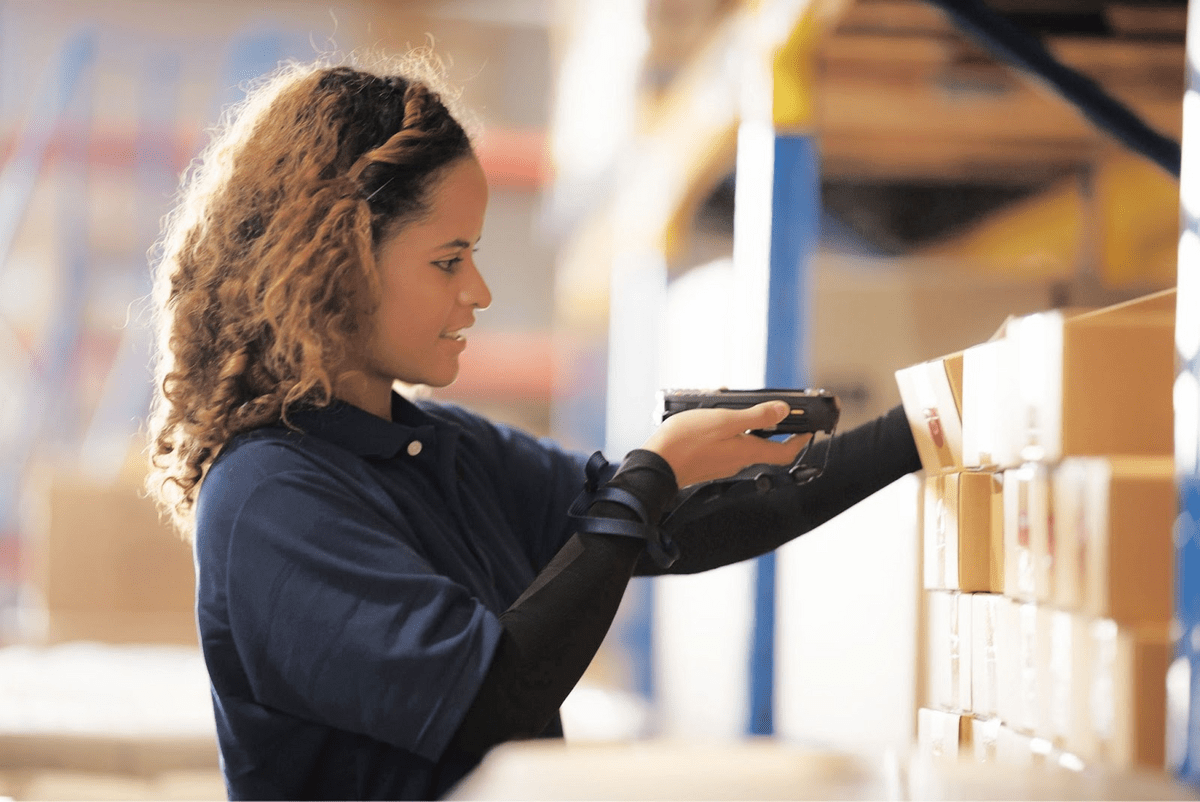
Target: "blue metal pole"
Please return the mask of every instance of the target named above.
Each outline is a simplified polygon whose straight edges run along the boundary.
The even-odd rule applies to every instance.
[[[656,693],[653,668],[653,634],[655,621],[654,590],[654,579],[647,577],[634,578],[630,586],[631,611],[627,622],[620,633],[620,638],[630,662],[630,667],[632,690],[648,701],[653,701]]]
[[[815,142],[812,136],[777,134],[775,138],[765,383],[770,387],[790,388],[807,386],[809,373],[809,340],[807,328],[809,318],[811,259],[817,248],[820,222],[819,164]],[[767,554],[757,560],[751,666],[749,735],[770,735],[774,733],[775,595],[775,554]]]

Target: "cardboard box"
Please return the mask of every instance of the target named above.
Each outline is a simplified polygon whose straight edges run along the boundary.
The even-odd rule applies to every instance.
[[[1002,723],[999,718],[989,718],[976,715],[972,717],[971,725],[972,754],[976,763],[995,763],[998,759],[998,745],[999,733]]]
[[[947,759],[954,761],[974,754],[974,721],[971,716],[926,708],[919,708],[917,719],[917,742],[919,754],[923,757],[936,760]]]
[[[1082,610],[1083,602],[1082,582],[1086,571],[1086,561],[1088,554],[1089,533],[1098,527],[1092,519],[1101,513],[1094,500],[1086,497],[1086,490],[1088,486],[1089,458],[1071,458],[1054,467],[1051,474],[1053,520],[1057,554],[1053,564],[1052,603],[1059,608],[1075,611]]]
[[[1009,601],[999,594],[975,593],[968,597],[971,610],[971,712],[978,716],[994,717],[999,715],[998,699],[999,687],[998,649],[1000,645],[1001,609]]]
[[[997,652],[997,673],[998,681],[997,704],[999,716],[1011,729],[1033,735],[1041,731],[1044,705],[1044,690],[1039,681],[1038,661],[1039,649],[1039,624],[1042,624],[1037,604],[1007,598],[999,607],[999,638]]]
[[[1007,596],[1000,596],[996,603],[996,699],[995,703],[996,715],[1007,724],[1012,724],[1014,712],[1017,706],[1016,695],[1019,684],[1018,673],[1019,663],[1015,607],[1020,603]]]
[[[109,735],[55,731],[47,732],[0,732],[0,769],[19,770],[61,769],[74,771],[137,776],[152,776],[166,771],[198,770],[217,771],[220,763],[214,734],[197,734],[184,732],[116,733]]]
[[[101,481],[80,470],[60,466],[41,470],[36,484],[41,497],[39,519],[30,539],[32,585],[43,607],[45,631],[25,633],[29,638],[51,643],[75,640],[91,640],[110,643],[169,643],[197,645],[194,605],[195,581],[191,549],[159,515],[154,503],[142,494],[142,472],[131,467],[111,481]]]
[[[1053,509],[1053,491],[1052,472],[1051,467],[1040,463],[1029,465],[1030,482],[1025,495],[1019,494],[1018,521],[1025,520],[1029,528],[1029,539],[1033,552],[1033,568],[1034,594],[1037,601],[1047,604],[1052,603],[1054,596],[1054,566],[1058,556],[1058,546]]]
[[[932,708],[957,712],[971,711],[971,620],[970,595],[949,591],[926,591],[926,684],[926,705]]]
[[[968,467],[1014,467],[1024,462],[1054,463],[1067,456],[1171,454],[1173,449],[1173,410],[1175,293],[1173,289],[1102,309],[1085,311],[1054,310],[1008,319],[993,340],[963,350],[962,418],[963,464]]]
[[[1003,592],[1011,597],[1026,600],[1049,601],[1052,595],[1050,584],[1053,549],[1050,538],[1050,475],[1047,466],[1036,463],[1027,463],[1017,468],[1011,468],[1003,471],[1003,563],[1004,571]]]
[[[1002,722],[998,719],[960,714],[924,708],[918,709],[918,751],[921,757],[934,760],[971,761],[978,763],[995,763],[998,757],[998,744]]]
[[[1008,321],[1005,338],[1011,342],[1016,370],[1015,443],[1000,453],[1015,454],[1021,460],[1055,462],[1072,455],[1169,455],[1174,453],[1172,391],[1175,374],[1174,331],[1176,292],[1172,289],[1117,305],[1072,316],[1060,311],[1040,313]]]
[[[1057,747],[1078,753],[1087,747],[1078,740],[1079,723],[1087,719],[1088,690],[1079,668],[1087,663],[1087,641],[1090,636],[1090,619],[1075,613],[1044,607],[1040,609],[1041,618],[1039,633],[1039,682],[1045,690],[1045,714],[1039,735],[1049,740]]]
[[[1065,609],[1073,609],[1128,625],[1164,624],[1171,620],[1174,598],[1174,545],[1172,536],[1178,505],[1172,457],[1067,458],[1054,472],[1055,535],[1061,556],[1054,564],[1054,602]]]
[[[1089,655],[1087,674],[1088,692],[1087,718],[1084,733],[1084,753],[1102,762],[1120,768],[1140,767],[1158,770],[1165,768],[1167,670],[1172,657],[1172,645],[1165,627],[1127,628],[1107,619],[1098,619],[1091,622],[1087,648]]]
[[[1074,693],[1082,697],[1083,711],[1070,721],[1065,742],[1065,748],[1076,754],[1087,763],[1099,760],[1098,743],[1092,732],[1092,713],[1089,707],[1094,704],[1092,679],[1095,654],[1092,629],[1097,619],[1080,613],[1072,613],[1073,623],[1071,648],[1070,681]],[[1111,704],[1111,690],[1105,695],[1109,700],[1104,704]]]
[[[924,550],[924,586],[928,589],[956,589],[965,592],[1000,592],[1003,588],[1002,476],[996,473],[980,471],[952,473],[927,477],[925,487],[923,538]]]
[[[944,472],[961,470],[963,465],[962,444],[962,390],[963,358],[960,352],[896,371],[896,379],[901,399],[926,473],[932,475]]]
[[[1090,519],[1096,526],[1090,533],[1095,548],[1086,549],[1085,570],[1082,584],[1084,612],[1114,620],[1119,624],[1168,624],[1173,610],[1173,530],[1177,509],[1173,457],[1148,458],[1110,459],[1096,464],[1088,476],[1089,486],[1085,494],[1100,514]]]
[[[973,468],[1003,468],[1019,464],[1021,460],[1016,444],[1016,354],[1012,341],[1004,337],[963,350],[962,418],[963,465]]]

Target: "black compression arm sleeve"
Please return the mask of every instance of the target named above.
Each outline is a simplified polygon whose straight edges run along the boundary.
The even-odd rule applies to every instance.
[[[824,473],[806,485],[780,487],[764,495],[746,495],[733,500],[717,499],[701,503],[708,510],[680,510],[697,514],[694,518],[683,514],[684,524],[666,529],[680,547],[682,557],[665,572],[645,555],[639,560],[635,573],[645,575],[668,573],[683,574],[700,572],[765,554],[827,521],[906,474],[922,468],[903,407],[896,406],[885,415],[839,436],[814,444],[805,463],[821,466],[825,459],[825,449],[831,449]]]
[[[629,537],[576,533],[515,603],[499,617],[503,632],[488,671],[450,746],[472,754],[482,754],[493,745],[510,739],[536,736],[547,726],[596,653],[610,626],[639,556],[644,550],[644,541]],[[643,503],[652,520],[657,520],[678,491],[671,467],[654,452],[634,450],[608,484],[629,491]],[[588,514],[633,520],[633,513],[621,505],[603,501],[593,505]]]

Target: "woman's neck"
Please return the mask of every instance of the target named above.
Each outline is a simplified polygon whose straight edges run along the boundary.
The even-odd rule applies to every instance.
[[[390,383],[370,379],[361,374],[340,377],[334,391],[334,396],[385,420],[392,420],[392,388]]]

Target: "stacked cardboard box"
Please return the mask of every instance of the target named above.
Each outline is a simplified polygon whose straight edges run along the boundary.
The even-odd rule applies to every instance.
[[[918,745],[923,754],[1022,764],[1050,761],[1076,766],[1096,762],[1120,768],[1164,766],[1166,683],[1173,597],[1172,530],[1176,509],[1173,462],[1174,290],[1088,313],[1056,311],[1009,319],[993,339],[953,355],[897,371],[898,386],[925,468],[923,543],[924,698],[918,716]]]
[[[100,477],[74,464],[41,465],[31,481],[38,503],[29,523],[30,579],[37,605],[28,619],[43,624],[20,633],[22,640],[50,643],[84,640],[111,643],[167,643],[192,646],[198,645],[194,607],[195,583],[191,550],[162,517],[144,491],[145,459],[138,443],[132,444],[126,466],[114,477]]]

